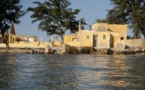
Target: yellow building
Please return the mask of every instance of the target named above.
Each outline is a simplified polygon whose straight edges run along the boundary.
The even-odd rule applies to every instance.
[[[19,42],[17,41],[22,42],[37,42],[37,37],[35,36],[31,36],[25,35],[27,36],[17,36],[17,37],[16,41]]]
[[[8,32],[7,42],[8,44],[13,43],[17,42],[16,41],[17,36],[16,35],[14,25],[13,21],[12,21],[9,33]]]
[[[12,21],[10,29],[8,33],[5,33],[4,37],[6,40],[6,41],[7,44],[11,43],[15,43],[17,35],[16,37],[16,35],[14,25]],[[2,35],[0,35],[1,41],[2,42],[3,42],[2,39]]]
[[[96,23],[92,25],[92,30],[81,30],[81,29],[79,24],[79,29],[77,33],[69,35],[65,35],[64,39],[64,43],[70,45],[70,46],[87,47],[104,48],[125,48],[125,46],[124,42],[121,42],[121,40],[126,40],[127,32],[127,25],[118,25],[114,24],[100,23]]]

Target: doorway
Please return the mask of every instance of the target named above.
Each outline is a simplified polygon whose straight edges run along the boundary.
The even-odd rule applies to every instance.
[[[93,35],[93,47],[97,47],[97,41],[98,35]]]

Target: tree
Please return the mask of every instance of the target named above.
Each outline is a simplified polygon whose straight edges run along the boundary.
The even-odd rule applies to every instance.
[[[40,22],[38,28],[39,29],[43,31],[46,31],[48,36],[49,35],[55,34],[60,36],[62,40],[62,44],[63,42],[63,36],[67,30],[71,30],[69,31],[74,32],[78,30],[77,28],[78,24],[78,20],[76,20],[76,15],[81,11],[78,9],[72,10],[74,9],[68,7],[72,4],[69,1],[65,0],[46,0],[46,1],[42,3],[38,1],[34,2],[32,2],[38,6],[33,8],[29,6],[28,11],[32,11],[33,13],[31,16],[31,18],[35,19],[32,22],[32,23],[38,21]],[[84,23],[84,19],[80,19],[82,20],[80,21]]]
[[[19,5],[20,0],[0,0],[0,30],[2,35],[3,41],[7,46],[6,39],[4,36],[4,35],[8,30],[10,27],[10,25],[12,21],[17,24],[20,23],[19,18],[20,17],[24,15],[24,11],[21,11],[22,5]]]
[[[140,37],[140,33],[141,35],[142,33],[145,38],[145,1],[143,0],[110,0],[111,2],[114,6],[114,8],[109,10],[108,11],[107,17],[108,23],[124,24],[128,24],[130,27],[131,28],[133,29],[134,36],[136,37]]]
[[[95,23],[107,23],[107,19],[96,19]]]

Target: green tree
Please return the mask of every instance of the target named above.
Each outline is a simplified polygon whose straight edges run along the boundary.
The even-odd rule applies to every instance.
[[[95,23],[107,23],[107,19],[96,19]]]
[[[19,5],[20,0],[0,0],[0,30],[3,38],[3,42],[6,43],[7,46],[6,39],[4,36],[4,35],[8,30],[10,27],[10,25],[12,21],[17,24],[20,23],[19,18],[20,17],[24,15],[24,11],[21,11],[22,5]]]
[[[145,0],[110,0],[112,4],[113,6],[114,4],[114,8],[113,8],[109,10],[108,11],[107,17],[108,23],[124,24],[128,24],[130,27],[131,28],[133,29],[134,36],[136,37],[140,37],[141,33],[145,38]]]
[[[49,35],[55,34],[60,36],[62,40],[62,44],[63,42],[63,36],[67,30],[71,30],[69,31],[74,32],[78,30],[77,28],[78,26],[78,20],[76,20],[76,15],[81,11],[78,9],[72,10],[74,9],[68,7],[72,4],[69,1],[65,0],[46,0],[46,1],[42,3],[38,1],[34,2],[33,3],[37,5],[37,6],[33,8],[31,7],[28,8],[28,11],[32,11],[33,13],[31,16],[31,18],[35,19],[32,22],[32,23],[38,21],[40,22],[38,28],[39,29],[43,31],[46,31],[48,36]],[[85,22],[84,18],[83,20],[82,18],[81,21],[84,25]]]

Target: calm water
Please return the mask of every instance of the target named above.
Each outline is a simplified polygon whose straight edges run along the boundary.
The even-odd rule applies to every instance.
[[[145,55],[131,55],[123,56],[125,55],[111,56],[87,55],[43,55],[11,54],[0,54],[0,90],[145,90]]]

